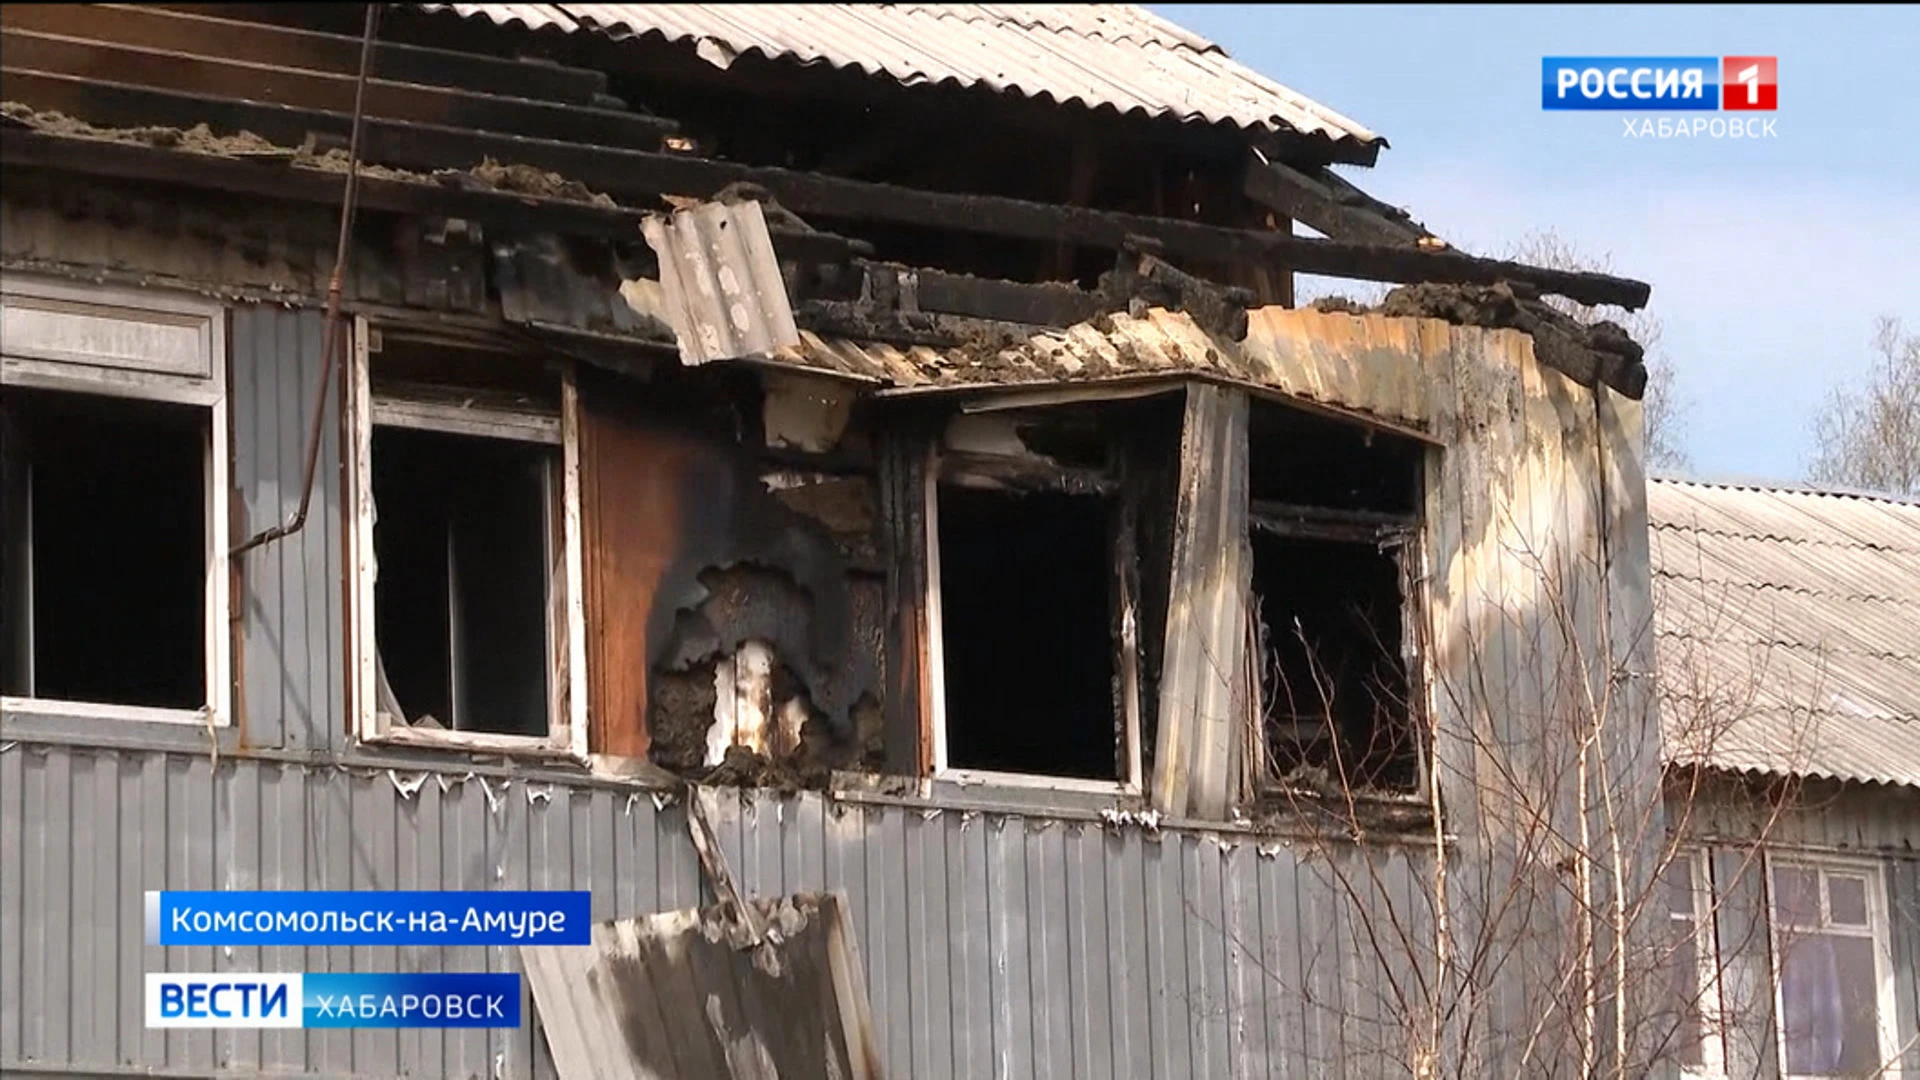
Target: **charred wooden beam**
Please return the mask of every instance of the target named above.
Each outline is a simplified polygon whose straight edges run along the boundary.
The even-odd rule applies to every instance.
[[[64,137],[8,126],[0,130],[0,161],[6,168],[35,167],[92,175],[171,184],[302,202],[338,205],[344,190],[345,172],[287,165],[283,160],[263,160],[174,151],[136,143]],[[508,231],[549,230],[557,233],[636,242],[647,211],[463,184],[362,175],[357,200],[364,209],[427,217],[465,219]],[[841,256],[864,245],[830,233],[770,230],[777,252],[802,259]]]
[[[34,166],[83,174],[165,183],[305,202],[337,204],[343,195],[346,173],[204,153],[176,152],[133,143],[57,136],[10,128],[0,131],[0,161],[8,168]],[[559,232],[590,236],[637,237],[641,211],[501,191],[473,189],[363,175],[357,199],[363,209],[424,216],[464,218],[492,227],[526,228],[533,224]]]
[[[1103,277],[1100,291],[1087,291],[1065,283],[1022,283],[867,260],[854,261],[864,277],[859,300],[850,302],[829,297],[808,297],[824,323],[840,328],[864,327],[887,339],[933,344],[947,340],[929,317],[950,316],[1031,327],[1071,327],[1110,312],[1130,310],[1136,302],[1188,313],[1202,328],[1232,341],[1245,339],[1248,307],[1253,298],[1249,290],[1206,282],[1149,255],[1126,254],[1119,269]]]
[[[305,147],[314,154],[345,149],[352,122],[350,114],[328,110],[262,104],[44,72],[0,68],[0,97],[42,110],[56,111],[106,127],[137,128],[181,127],[200,122],[219,134],[250,132],[282,147]],[[370,116],[363,121],[362,162],[416,171],[465,170],[488,160],[526,163],[518,153],[528,141],[515,136]],[[816,229],[773,226],[769,227],[781,255],[803,260],[838,262],[853,254],[872,254],[872,245]],[[596,148],[553,142],[552,147],[586,151],[562,163],[577,166],[593,159]],[[656,201],[655,193],[642,192],[644,210]],[[589,174],[604,180],[604,169],[591,169]],[[568,171],[567,179],[578,179],[577,170]]]
[[[989,455],[948,449],[941,452],[941,481],[962,487],[1015,492],[1054,492],[1077,495],[1113,495],[1121,486],[1116,478],[1103,470],[1061,464],[1038,454],[1020,457]]]
[[[950,347],[960,342],[961,334],[944,324],[949,320],[930,314],[908,314],[870,302],[813,299],[799,302],[793,306],[796,323],[808,329],[827,336],[886,342],[904,346]]]
[[[135,47],[15,29],[9,26],[0,29],[0,45],[7,67],[79,76],[88,79],[138,78],[141,85],[205,95],[343,112],[353,110],[356,79],[352,76]],[[630,148],[656,149],[674,125],[661,119],[631,113],[373,78],[367,84],[365,107],[367,115],[481,130],[517,133],[583,142],[604,142]]]
[[[1129,310],[1135,300],[1170,310],[1185,312],[1203,329],[1232,341],[1244,340],[1248,328],[1247,308],[1255,301],[1253,292],[1243,287],[1219,285],[1187,273],[1154,256],[1161,246],[1148,238],[1131,238],[1114,271],[1103,276],[1101,292],[1110,310]]]
[[[1537,360],[1590,387],[1604,384],[1635,400],[1642,398],[1648,378],[1643,347],[1612,321],[1583,323],[1541,301],[1538,293],[1519,283],[1499,283],[1490,287],[1420,285],[1393,289],[1375,310],[1390,317],[1438,318],[1457,325],[1517,329],[1531,336]]]
[[[1298,272],[1398,283],[1426,282],[1487,284],[1510,279],[1584,303],[1643,308],[1651,288],[1642,282],[1599,273],[1550,270],[1508,261],[1478,258],[1453,251],[1349,243],[1100,210],[1050,205],[1003,197],[929,192],[774,168],[751,168],[716,162],[645,155],[659,162],[655,176],[664,184],[670,175],[684,179],[680,191],[698,191],[707,170],[725,170],[764,186],[795,212],[1038,240],[1061,238],[1089,246],[1123,250],[1129,237],[1146,236],[1159,241],[1167,254],[1214,263],[1240,261],[1277,264]]]
[[[27,4],[6,7],[6,27],[202,56],[240,58],[257,63],[349,75],[358,74],[361,43],[357,37],[136,5],[79,5]],[[373,78],[454,88],[588,107],[606,99],[607,81],[604,72],[378,41],[370,58]]]
[[[1422,225],[1404,211],[1375,199],[1326,168],[1301,170],[1280,162],[1250,161],[1243,178],[1243,191],[1251,200],[1301,222],[1337,241],[1400,246],[1445,246]]]
[[[1254,528],[1280,535],[1341,541],[1373,543],[1400,542],[1417,530],[1420,521],[1414,516],[1299,505],[1255,499],[1251,500],[1248,513],[1250,523]]]
[[[790,170],[499,132],[464,131],[439,123],[368,131],[366,159],[400,168],[423,169],[471,166],[479,155],[553,171],[620,199],[667,195],[706,197],[742,181],[763,187],[794,213],[1044,241],[1060,240],[1121,252],[1131,236],[1156,239],[1168,255],[1211,263],[1241,261],[1282,266],[1297,272],[1399,283],[1491,284],[1506,279],[1583,303],[1643,307],[1651,292],[1645,283],[1593,272],[1551,270],[1442,250],[1350,243],[1085,208],[1057,206],[1004,197],[931,192]],[[250,114],[263,126],[272,107],[229,101],[226,115],[235,122]],[[119,87],[120,106],[131,107],[143,89]],[[9,71],[11,80],[47,79],[43,72]],[[159,97],[142,106],[157,109]]]
[[[862,299],[869,304],[910,313],[940,313],[1035,326],[1067,327],[1090,319],[1112,307],[1104,297],[1065,283],[1022,283],[864,259],[855,261],[855,268],[863,272]]]

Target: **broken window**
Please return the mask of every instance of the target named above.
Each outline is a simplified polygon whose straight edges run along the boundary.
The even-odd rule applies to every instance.
[[[1130,497],[1119,479],[1121,449],[1112,443],[1128,434],[1120,409],[1060,407],[961,415],[948,428],[929,503],[934,625],[934,773],[949,776],[1045,777],[1050,781],[1138,786],[1140,710],[1138,583]]]
[[[1416,723],[1418,698],[1413,651],[1417,591],[1410,585],[1417,540],[1419,483],[1424,449],[1414,441],[1267,402],[1254,401],[1249,411],[1250,499],[1254,655],[1253,676],[1264,762],[1260,773],[1263,787],[1317,796],[1356,792],[1405,793],[1418,789],[1422,768]]]
[[[578,640],[577,595],[576,485],[569,482],[573,425],[563,419],[574,398],[566,375],[525,357],[421,342],[387,333],[356,362],[356,472],[362,493],[356,543],[364,553],[360,585],[362,731],[376,737],[475,741],[499,735],[571,748],[577,668],[570,643]]]
[[[4,279],[4,400],[0,402],[0,503],[4,503],[4,536],[0,546],[0,688],[9,711],[224,724],[223,692],[227,672],[226,475],[224,318],[216,306],[172,296],[103,290],[9,277]]]
[[[1859,1077],[1879,1075],[1892,1055],[1888,1029],[1893,1017],[1892,984],[1885,895],[1877,865],[1777,859],[1771,863],[1771,897],[1781,1045],[1786,1074],[1797,1077]]]

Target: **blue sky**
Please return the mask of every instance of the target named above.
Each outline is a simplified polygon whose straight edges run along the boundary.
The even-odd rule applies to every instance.
[[[1550,227],[1585,252],[1612,256],[1615,271],[1650,282],[1680,398],[1689,403],[1682,440],[1699,476],[1797,480],[1808,452],[1810,417],[1831,386],[1862,375],[1875,315],[1893,314],[1920,333],[1920,7],[1769,6],[1707,7],[1379,7],[1166,4],[1152,10],[1223,45],[1238,60],[1387,137],[1390,144],[1373,169],[1345,173],[1378,198],[1408,208],[1438,234],[1468,251],[1494,253],[1531,231]],[[1543,111],[1539,99],[1540,60],[1544,56],[1777,55],[1779,59],[1778,137],[1768,141],[1625,139],[1620,114]]]

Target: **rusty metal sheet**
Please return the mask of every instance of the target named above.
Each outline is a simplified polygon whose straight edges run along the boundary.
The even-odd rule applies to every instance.
[[[1275,392],[1297,400],[1371,418],[1412,433],[1434,435],[1436,385],[1449,380],[1451,349],[1496,349],[1509,356],[1531,345],[1523,333],[1452,326],[1440,320],[1269,308],[1250,311],[1248,337],[1239,343],[1212,336],[1184,313],[1155,308],[1137,315],[1114,313],[1095,323],[1039,331],[999,348],[908,346],[828,338],[803,330],[796,345],[764,358],[771,363],[885,386],[881,393],[896,395],[1048,384],[1113,384],[1193,376]]]
[[[831,892],[749,902],[771,933],[768,946],[740,948],[741,929],[722,907],[677,911],[595,925],[591,946],[524,946],[521,957],[560,1080],[620,1077],[703,1080],[808,1080],[880,1080],[884,1073],[845,897]]]
[[[816,4],[513,4],[422,4],[429,10],[450,9],[463,16],[572,33],[590,29],[618,39],[654,36],[673,42],[692,42],[698,56],[724,70],[739,56],[751,54],[850,69],[910,86],[948,84],[1152,117],[1170,116],[1183,122],[1227,123],[1244,130],[1299,132],[1357,148],[1385,145],[1382,136],[1232,59],[1223,48],[1136,5]]]
[[[678,337],[681,360],[688,366],[717,360],[761,357],[799,344],[800,339],[763,212],[756,201],[734,203],[710,202],[646,219],[642,231],[659,260],[665,315]]]
[[[1437,320],[1266,307],[1250,312],[1249,331],[1243,347],[1252,382],[1303,399],[1354,410],[1424,428],[1430,422],[1431,382],[1438,377],[1455,337],[1488,335],[1491,331],[1452,326]]]

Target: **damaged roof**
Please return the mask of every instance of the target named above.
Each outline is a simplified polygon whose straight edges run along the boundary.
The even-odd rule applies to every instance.
[[[1699,760],[1733,770],[1920,786],[1920,546],[1920,503],[1861,494],[1655,480],[1648,487],[1664,728],[1675,760]],[[1704,736],[1724,721],[1727,727],[1709,742]]]
[[[777,363],[882,383],[895,393],[1004,387],[1162,381],[1175,376],[1197,377],[1265,389],[1421,430],[1430,424],[1429,388],[1412,359],[1444,353],[1449,333],[1493,333],[1475,328],[1449,327],[1436,320],[1412,320],[1268,307],[1250,311],[1247,339],[1237,343],[1207,332],[1187,314],[1154,307],[1136,315],[1119,312],[1065,329],[1042,329],[950,347],[912,346],[828,338],[802,329],[800,344],[768,358]]]
[[[1298,133],[1369,149],[1385,145],[1382,136],[1235,61],[1219,46],[1135,5],[834,4],[421,4],[422,8],[571,33],[591,29],[617,39],[652,36],[671,42],[692,42],[699,56],[724,70],[738,57],[751,54],[889,77],[904,86],[949,84],[1153,117],[1230,124],[1242,130]]]

